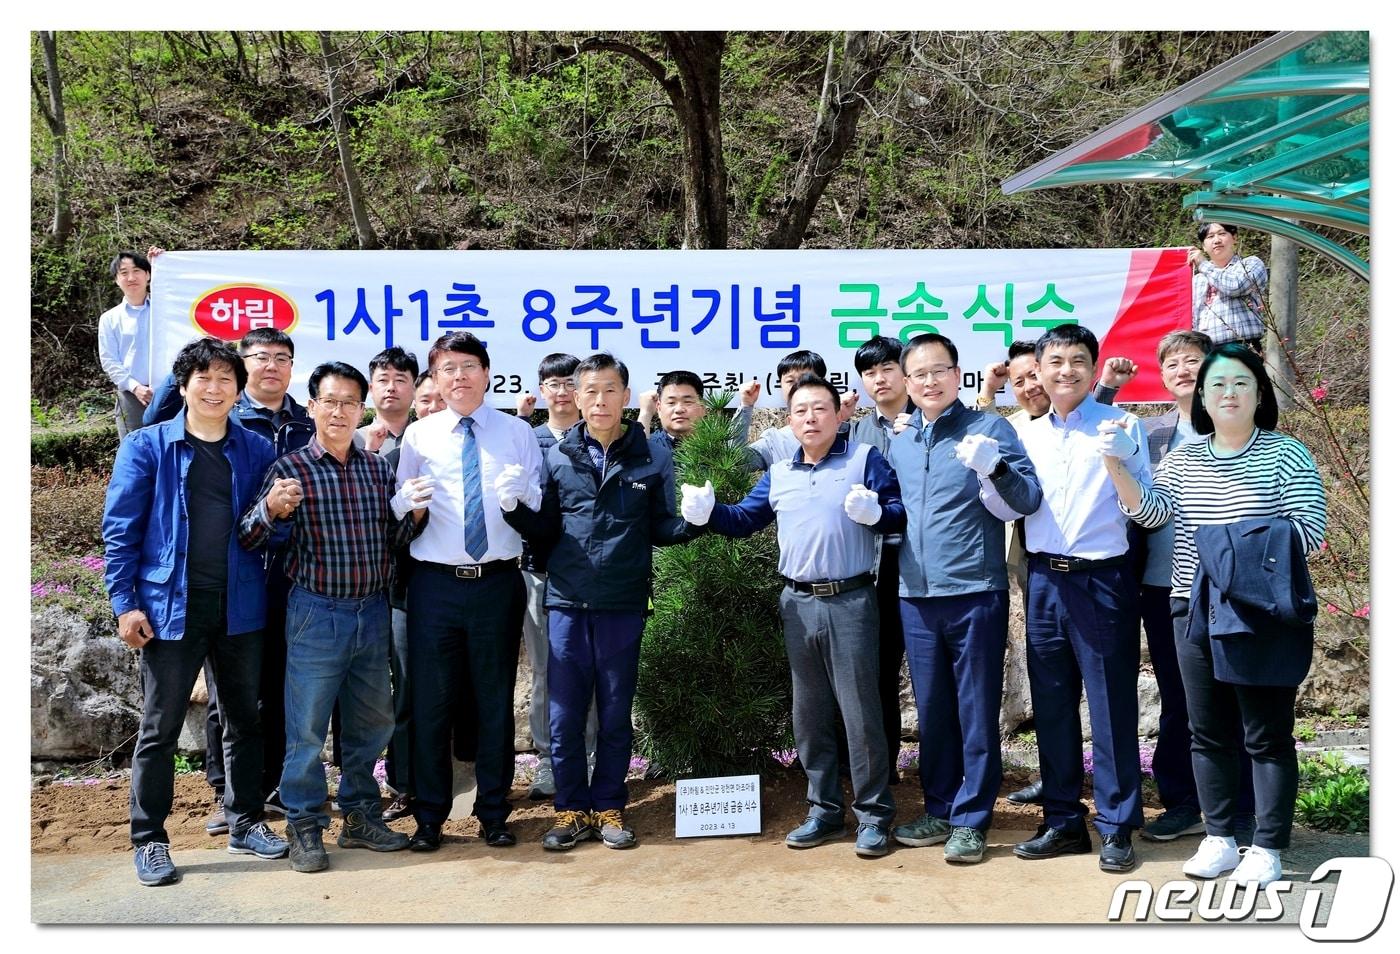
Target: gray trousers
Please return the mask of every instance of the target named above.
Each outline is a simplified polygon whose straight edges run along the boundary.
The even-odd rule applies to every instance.
[[[783,588],[780,597],[780,608],[793,685],[793,725],[798,754],[808,778],[809,816],[830,823],[844,823],[845,808],[839,772],[838,718],[845,726],[854,796],[852,808],[858,822],[887,830],[894,819],[895,805],[889,786],[888,756],[879,702],[878,611],[875,587],[868,586],[827,598]]]
[[[128,433],[142,427],[142,420],[146,407],[131,391],[121,390],[116,393],[115,414],[119,441]]]
[[[526,590],[526,608],[523,627],[523,640],[531,670],[531,687],[529,711],[530,732],[536,752],[547,761],[551,755],[551,743],[547,678],[549,655],[548,610],[545,605],[547,574],[527,570],[522,572]],[[590,756],[595,752],[598,723],[596,701],[590,706],[585,732],[585,749]]]

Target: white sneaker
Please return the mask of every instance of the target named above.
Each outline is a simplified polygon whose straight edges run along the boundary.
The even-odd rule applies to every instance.
[[[1202,841],[1197,851],[1183,866],[1183,872],[1188,876],[1206,879],[1214,879],[1239,865],[1241,852],[1234,838],[1207,835]]]
[[[1281,879],[1282,875],[1281,860],[1277,850],[1252,845],[1240,851],[1241,857],[1235,870],[1229,880],[1233,882],[1257,882],[1261,887]]]

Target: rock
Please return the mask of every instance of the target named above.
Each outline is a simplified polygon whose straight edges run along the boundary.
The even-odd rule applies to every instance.
[[[95,758],[117,750],[132,751],[139,723],[140,703],[137,657],[115,634],[115,623],[93,623],[62,607],[46,606],[31,614],[31,759]]]

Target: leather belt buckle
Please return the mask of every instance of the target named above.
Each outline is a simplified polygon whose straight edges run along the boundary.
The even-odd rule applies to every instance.
[[[811,583],[811,588],[812,595],[820,597],[829,597],[837,595],[838,590],[836,581],[828,581],[824,582]]]
[[[464,579],[476,579],[481,577],[482,573],[482,569],[480,565],[471,565],[469,566],[458,566],[454,567],[454,573],[457,578]]]
[[[1051,569],[1060,572],[1069,572],[1071,569],[1071,560],[1064,558],[1060,558],[1051,557],[1047,560]]]

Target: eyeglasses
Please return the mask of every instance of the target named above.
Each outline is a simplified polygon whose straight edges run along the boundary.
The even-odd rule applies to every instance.
[[[289,367],[293,361],[291,355],[280,353],[275,354],[267,352],[262,351],[250,353],[244,356],[246,360],[251,360],[260,365],[266,365],[270,363],[275,363],[278,367],[283,368]]]
[[[567,392],[572,392],[577,390],[577,386],[573,380],[565,380],[563,381],[546,381],[541,384],[542,389],[553,394],[561,394]]]
[[[316,402],[333,413],[338,412],[343,412],[352,415],[357,414],[364,406],[364,401],[356,401],[316,398]]]
[[[437,368],[435,373],[440,373],[446,377],[450,378],[460,374],[466,375],[478,372],[483,369],[483,365],[477,362],[467,362],[459,365],[447,364],[441,365]]]
[[[909,379],[920,385],[925,384],[931,381],[944,378],[951,372],[955,370],[956,366],[940,366],[914,372],[908,375]]]

